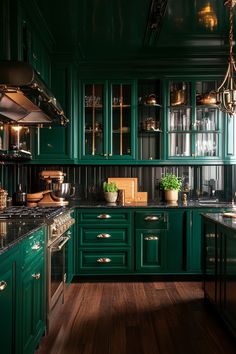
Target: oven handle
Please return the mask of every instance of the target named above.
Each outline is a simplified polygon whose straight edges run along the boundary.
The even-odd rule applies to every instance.
[[[71,237],[69,236],[65,236],[67,237],[63,237],[60,239],[62,242],[57,244],[57,246],[52,246],[51,250],[53,251],[51,252],[57,252],[61,250],[65,244],[69,241]]]

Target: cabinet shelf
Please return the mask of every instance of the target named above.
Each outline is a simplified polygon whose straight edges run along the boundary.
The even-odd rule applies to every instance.
[[[171,110],[170,111],[174,110],[189,109],[190,108],[191,110],[192,106],[190,105],[177,105],[175,106],[171,105],[167,107]]]
[[[157,130],[143,130],[139,131],[139,135],[145,135],[143,136],[148,135],[154,135],[160,133],[164,132],[163,131],[159,129]]]
[[[144,107],[156,107],[160,108],[163,107],[159,104],[154,104],[142,103],[138,105],[141,107],[143,106]]]
[[[129,108],[132,106],[130,105],[126,105],[121,104],[117,105],[112,105],[112,108],[117,108],[115,109],[122,108]]]
[[[93,105],[89,106],[85,106],[85,109],[94,109],[92,108],[98,109],[102,109],[103,107],[103,105],[97,105],[91,106]]]

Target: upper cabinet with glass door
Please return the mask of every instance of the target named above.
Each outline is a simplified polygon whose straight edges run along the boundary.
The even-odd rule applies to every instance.
[[[139,80],[138,83],[138,159],[144,161],[162,160],[162,139],[163,137],[162,132],[161,111],[160,80]]]
[[[168,121],[167,133],[168,149],[168,159],[173,159],[177,160],[180,158],[186,160],[193,159],[205,161],[219,159],[221,154],[221,141],[220,126],[219,111],[215,103],[215,98],[212,92],[216,89],[217,83],[214,81],[170,81],[169,88]]]
[[[103,161],[115,159],[123,162],[134,158],[134,139],[135,135],[134,114],[134,86],[133,82],[110,82],[106,81],[102,83],[91,83],[83,82],[83,128],[82,151],[82,158],[91,161],[98,159]]]

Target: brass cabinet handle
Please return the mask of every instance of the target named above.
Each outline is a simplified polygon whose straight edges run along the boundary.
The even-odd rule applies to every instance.
[[[37,243],[33,245],[31,249],[34,251],[39,250],[41,247],[40,243]]]
[[[97,261],[99,263],[110,263],[112,260],[109,258],[98,258]]]
[[[40,273],[34,273],[33,275],[32,273],[32,278],[36,279],[36,280],[40,279],[41,276]]]
[[[103,234],[99,234],[98,233],[97,238],[101,239],[108,238],[112,237],[110,236],[112,235],[105,233],[101,233]]]
[[[2,291],[7,287],[7,283],[4,281],[0,281],[0,291]]]
[[[102,219],[107,219],[111,218],[111,215],[107,214],[101,214],[97,216],[97,218]]]
[[[147,221],[157,221],[161,219],[161,217],[152,215],[149,215],[145,217],[144,220]]]
[[[148,236],[143,239],[147,241],[154,240],[159,240],[159,237],[157,236]]]

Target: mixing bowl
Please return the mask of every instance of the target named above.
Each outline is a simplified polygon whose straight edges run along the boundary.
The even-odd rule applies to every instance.
[[[70,185],[72,184],[70,183],[53,183],[52,186],[52,196],[54,196],[58,198],[69,198],[74,196],[75,192],[75,187]]]

